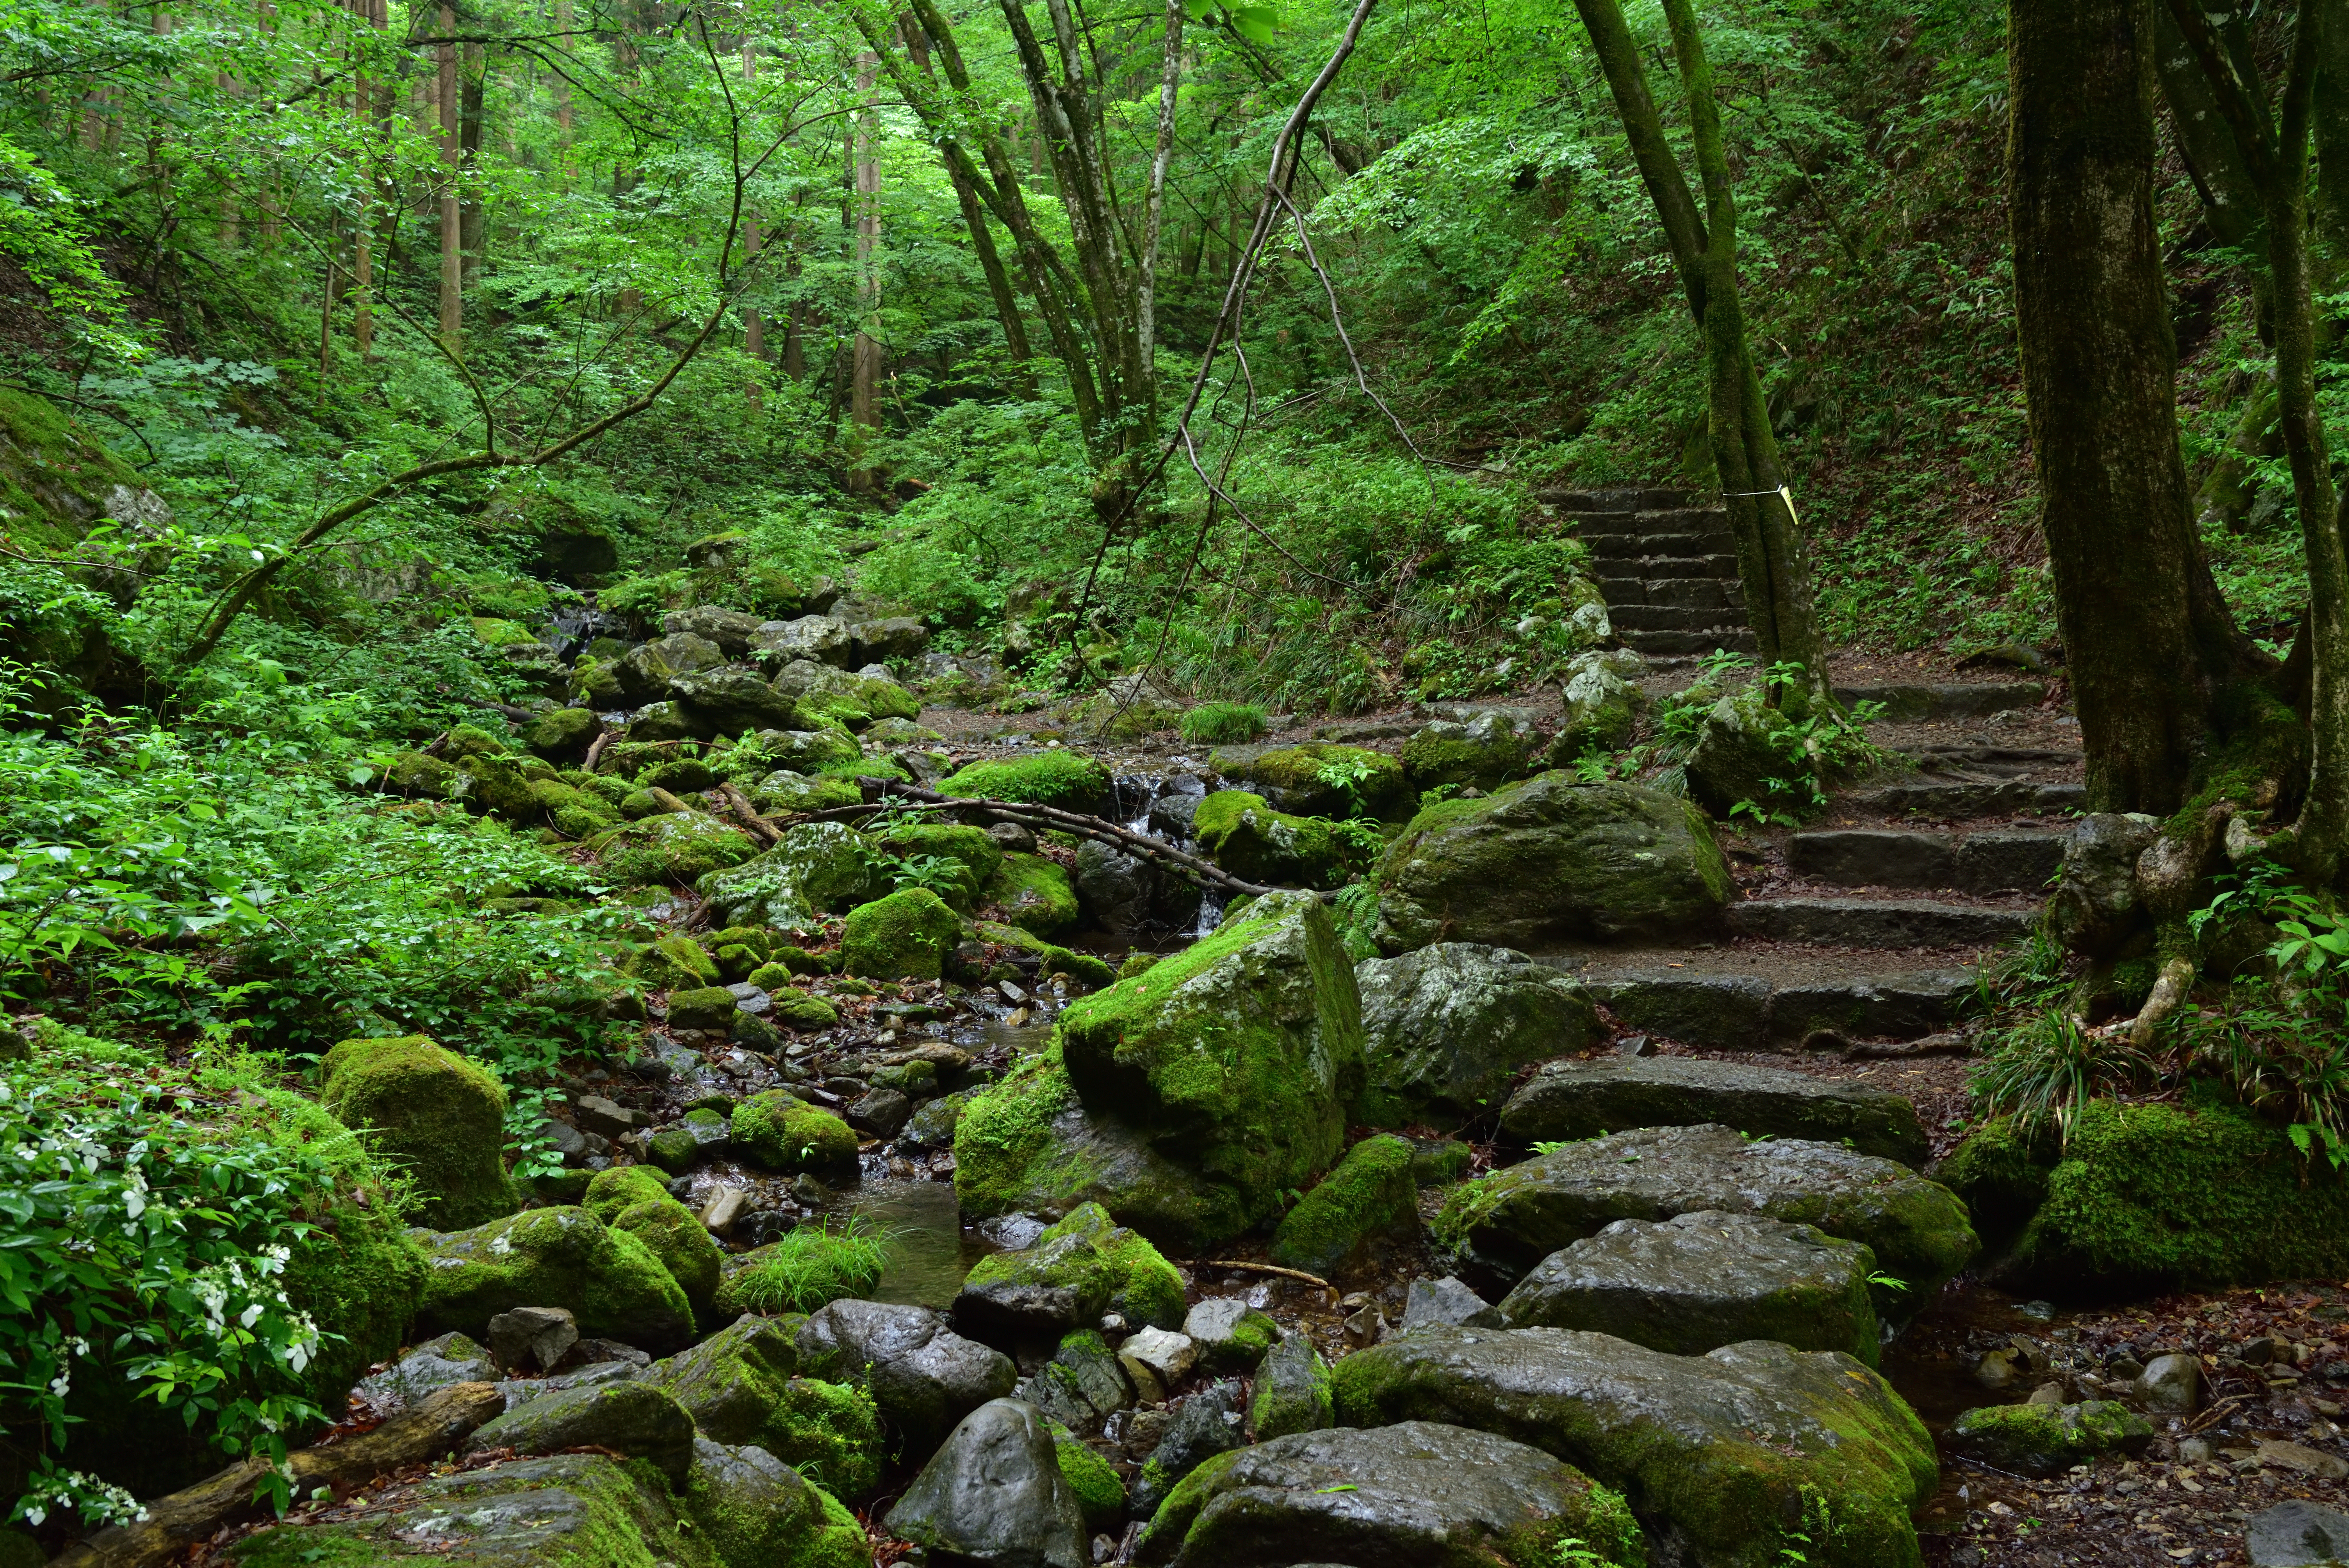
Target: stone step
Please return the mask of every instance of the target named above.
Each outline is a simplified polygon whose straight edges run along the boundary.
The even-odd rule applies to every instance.
[[[1688,492],[1655,488],[1623,488],[1584,490],[1561,488],[1547,488],[1536,491],[1536,500],[1569,513],[1579,514],[1623,512],[1686,507],[1693,504],[1695,498]]]
[[[1799,874],[1848,885],[1950,889],[1980,893],[2042,889],[2059,867],[2067,833],[2049,829],[1990,830],[1965,833],[1905,829],[1809,830],[1795,832],[1788,843],[1788,865]]]
[[[1575,515],[1573,521],[1577,536],[1587,539],[1622,534],[1655,534],[1682,532],[1731,533],[1726,513],[1716,510],[1673,508]]]
[[[1838,804],[1889,816],[1914,815],[1943,819],[1988,818],[2031,811],[2055,812],[2082,808],[2085,787],[2078,783],[2051,783],[2014,779],[1986,782],[1930,782],[1900,784],[1855,791],[1839,798]]]
[[[1903,751],[1928,769],[1938,767],[1971,769],[2000,772],[2053,769],[2080,764],[2085,755],[2079,750],[2030,748],[2011,748],[1982,744],[1926,744],[1905,747]]]
[[[1848,1038],[1870,1037],[1919,1037],[1949,1027],[1976,989],[1972,972],[1963,968],[1905,969],[1792,977],[1782,983],[1746,969],[1700,969],[1693,959],[1682,966],[1638,967],[1629,963],[1583,975],[1590,993],[1627,1025],[1700,1047],[1735,1050],[1780,1050],[1818,1030],[1832,1030]]]
[[[1997,683],[1899,684],[1837,686],[1834,696],[1847,707],[1864,700],[1883,704],[1882,717],[1887,722],[1915,723],[1983,717],[2001,712],[2040,706],[2047,689],[2039,682],[2022,681]]]
[[[1751,655],[1757,653],[1758,644],[1749,628],[1717,634],[1678,631],[1626,630],[1618,634],[1622,644],[1647,656],[1656,658],[1704,655],[1723,650]]]
[[[1956,948],[2002,944],[2027,935],[2038,917],[2038,907],[2000,908],[1913,900],[1777,896],[1733,903],[1726,912],[1730,929],[1738,935],[1784,943],[1849,948]]]
[[[1724,634],[1744,630],[1742,612],[1718,607],[1689,607],[1651,604],[1617,604],[1610,601],[1609,606],[1609,618],[1619,633],[1631,630],[1713,632]]]
[[[1649,558],[1682,558],[1714,554],[1728,555],[1733,563],[1733,543],[1726,532],[1693,530],[1671,531],[1599,534],[1585,541],[1594,561],[1635,560]]]
[[[1609,607],[1645,605],[1743,610],[1742,591],[1733,576],[1725,579],[1713,576],[1601,576],[1595,579]]]
[[[1611,558],[1591,564],[1594,576],[1617,575],[1643,579],[1664,578],[1709,578],[1733,583],[1740,582],[1737,562],[1733,553],[1724,552]]]

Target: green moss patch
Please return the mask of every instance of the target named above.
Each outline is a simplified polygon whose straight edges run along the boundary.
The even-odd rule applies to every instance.
[[[1017,758],[971,763],[940,782],[938,793],[967,798],[993,799],[1053,806],[1093,815],[1106,808],[1113,793],[1111,771],[1100,760],[1071,751],[1052,749]]]
[[[763,1169],[788,1173],[833,1169],[855,1160],[856,1138],[841,1119],[776,1088],[755,1095],[734,1109],[730,1121],[731,1142],[738,1157]]]
[[[424,1036],[353,1040],[336,1045],[321,1062],[322,1105],[344,1125],[366,1133],[386,1159],[407,1170],[422,1201],[418,1218],[437,1229],[461,1229],[512,1212],[520,1205],[502,1160],[507,1098],[502,1084],[482,1067],[448,1051]]]

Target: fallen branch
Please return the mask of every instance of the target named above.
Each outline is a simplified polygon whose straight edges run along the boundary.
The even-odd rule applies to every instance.
[[[771,847],[781,841],[781,830],[761,816],[753,805],[735,784],[729,781],[719,785],[719,791],[747,830]]]
[[[591,742],[582,767],[584,771],[593,773],[602,752],[613,738],[615,731],[602,728]]]
[[[1297,1280],[1325,1290],[1336,1289],[1328,1281],[1309,1273],[1269,1264],[1237,1260],[1208,1260],[1195,1264],[1194,1267],[1210,1267],[1249,1272]]]
[[[382,1473],[432,1460],[455,1449],[469,1434],[504,1410],[504,1395],[493,1383],[468,1382],[438,1390],[415,1409],[393,1417],[374,1430],[328,1446],[300,1449],[287,1456],[285,1471],[298,1497],[319,1487],[357,1484]],[[147,1518],[136,1523],[107,1529],[69,1548],[53,1561],[52,1568],[155,1568],[222,1527],[264,1511],[255,1493],[272,1470],[266,1460],[252,1459],[235,1464],[194,1485],[147,1505]]]
[[[1052,828],[1086,837],[1233,892],[1257,896],[1287,890],[1243,881],[1208,861],[1101,818],[1048,806],[984,798],[949,797],[896,780],[865,777],[856,781],[876,802],[903,798],[932,806],[968,810],[1032,828]]]
[[[647,791],[666,813],[685,813],[693,810],[678,797],[663,788],[652,787]]]

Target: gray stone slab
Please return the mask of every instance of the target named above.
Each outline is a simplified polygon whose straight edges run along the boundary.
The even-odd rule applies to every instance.
[[[1929,1142],[1909,1099],[1863,1083],[1751,1065],[1685,1057],[1612,1056],[1586,1060],[1568,1059],[1547,1064],[1509,1099],[1501,1117],[1502,1136],[1516,1145],[1586,1139],[1633,1129],[1720,1124],[1751,1134],[1849,1143],[1860,1152],[1919,1166],[1930,1153]]]

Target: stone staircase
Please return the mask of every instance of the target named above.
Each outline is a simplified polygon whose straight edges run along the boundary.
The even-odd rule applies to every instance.
[[[1847,701],[1869,694],[1902,717],[1878,721],[1878,740],[1915,763],[1913,769],[1837,794],[1817,822],[1731,841],[1742,898],[1729,908],[1722,940],[1669,949],[1609,949],[1568,958],[1623,1023],[1695,1047],[1720,1049],[1840,1048],[1852,1042],[1911,1040],[1948,1029],[1964,1011],[1984,960],[2029,933],[2061,860],[2068,811],[2080,801],[2079,752],[2068,748],[2002,745],[1989,737],[1920,742],[1919,732],[1941,734],[2040,702],[2044,690],[2029,683],[1837,688]]]
[[[1653,660],[1701,656],[1719,649],[1753,655],[1757,645],[1745,623],[1733,544],[1725,511],[1703,509],[1683,492],[1652,490],[1540,492],[1537,499],[1557,510],[1591,551],[1591,566],[1619,641]]]

